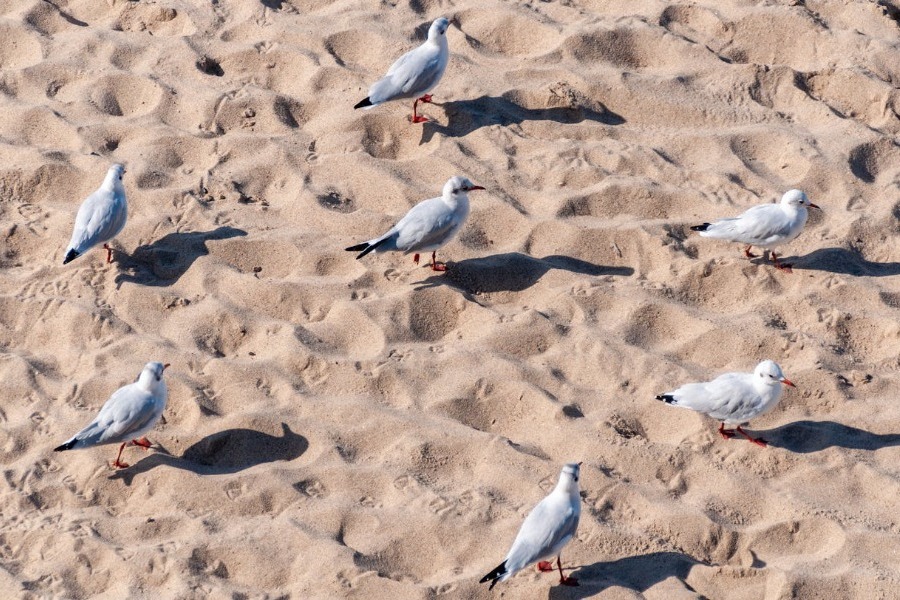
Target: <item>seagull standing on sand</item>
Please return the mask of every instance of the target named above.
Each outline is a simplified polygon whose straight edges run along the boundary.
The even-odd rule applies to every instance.
[[[450,241],[462,226],[469,213],[469,200],[466,192],[486,189],[472,183],[469,179],[459,176],[454,176],[447,181],[443,188],[442,196],[423,201],[414,206],[396,225],[380,237],[346,248],[347,251],[362,252],[355,258],[359,259],[371,252],[401,251],[407,254],[414,251],[414,263],[419,264],[419,252],[432,252],[431,268],[435,271],[445,271],[447,265],[436,263],[436,251]]]
[[[686,408],[705,414],[722,422],[718,431],[723,438],[730,439],[735,435],[735,430],[724,428],[726,424],[736,425],[736,431],[755,444],[765,447],[767,442],[760,438],[753,438],[742,429],[742,424],[773,409],[781,398],[782,384],[792,387],[796,386],[785,377],[779,365],[772,360],[765,360],[758,364],[753,373],[726,373],[709,382],[687,384],[674,391],[657,396],[656,399],[675,406]]]
[[[449,51],[446,33],[449,26],[449,20],[442,17],[435,20],[429,28],[427,40],[420,46],[402,56],[392,64],[385,76],[371,86],[368,97],[356,104],[353,108],[370,108],[391,100],[416,98],[413,107],[412,123],[428,122],[428,119],[417,114],[417,102],[430,103],[433,97],[426,93],[434,88],[441,79],[449,60]]]
[[[808,218],[807,207],[820,208],[815,204],[811,203],[803,191],[792,189],[784,194],[779,204],[767,204],[754,206],[737,217],[720,219],[714,222],[691,227],[691,230],[700,232],[701,236],[747,244],[744,253],[747,258],[756,257],[750,251],[753,245],[769,250],[795,239],[801,232]],[[778,269],[791,272],[791,265],[779,262],[773,249],[771,256],[774,266]]]
[[[162,415],[167,399],[167,387],[163,377],[163,371],[170,365],[157,362],[150,362],[145,365],[136,382],[119,388],[106,402],[92,422],[66,442],[53,450],[58,452],[107,444],[121,443],[117,457],[112,466],[116,468],[125,468],[129,465],[120,461],[123,450],[129,441],[133,445],[149,448],[152,444],[143,436],[153,428]]]
[[[561,549],[575,536],[579,520],[581,508],[580,503],[579,479],[580,463],[569,463],[563,467],[559,480],[554,490],[531,511],[523,523],[504,561],[481,579],[480,583],[491,581],[490,590],[497,582],[504,581],[522,569],[539,560],[537,567],[541,572],[553,571],[552,563],[544,560],[556,556],[560,577],[560,583],[564,585],[577,586],[577,579],[564,576],[560,558]]]
[[[115,164],[110,167],[104,180],[99,189],[86,198],[78,210],[72,235],[63,263],[67,264],[97,244],[103,242],[103,248],[107,250],[107,263],[112,263],[112,251],[107,242],[121,232],[127,220],[127,206],[125,190],[121,180],[126,169],[120,164]]]

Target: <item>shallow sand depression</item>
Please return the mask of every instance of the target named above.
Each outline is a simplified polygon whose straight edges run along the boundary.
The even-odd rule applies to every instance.
[[[9,598],[727,598],[890,598],[899,585],[900,435],[900,250],[900,5],[895,1],[566,2],[310,0],[130,1],[0,0],[0,445],[0,590]],[[502,560],[527,512],[552,488],[564,462],[583,461],[581,527],[561,557],[581,586],[560,588],[557,576],[529,569],[490,591],[477,581]],[[659,393],[727,371],[749,371],[764,358],[776,360],[794,384],[776,409],[748,426],[772,445],[720,440],[713,421],[653,400]],[[450,270],[440,275],[396,253],[359,259],[343,248],[377,235],[457,173],[488,189],[471,194],[472,212],[459,237],[437,253]],[[151,359],[170,363],[165,421],[149,434],[155,450],[126,449],[127,470],[110,470],[116,446],[61,453],[51,451],[87,423],[115,389],[132,381]],[[776,199],[795,187],[823,208],[784,250],[792,275],[743,257],[740,245],[699,238],[688,227]],[[398,56],[421,42],[432,20],[448,17],[451,61],[420,126],[410,124],[411,102],[392,103],[367,111],[351,109]],[[61,266],[76,210],[113,162],[124,162],[130,216],[109,266],[100,248]]]

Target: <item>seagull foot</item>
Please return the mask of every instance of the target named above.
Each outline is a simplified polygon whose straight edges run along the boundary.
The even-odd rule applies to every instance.
[[[719,430],[718,428],[718,432],[722,437],[722,438],[727,440],[732,438],[736,435],[735,430],[731,429],[725,429],[723,424],[721,424]]]
[[[447,271],[447,267],[446,264],[442,263],[435,263],[433,264],[432,265],[432,270],[436,272],[443,272]]]
[[[551,572],[555,570],[551,562],[545,561],[541,561],[537,563],[536,567],[539,572]]]
[[[128,463],[123,462],[118,459],[115,460],[115,461],[111,463],[111,467],[116,469],[120,469],[127,468],[130,466]]]
[[[420,102],[427,103],[432,103],[434,97],[430,94],[426,94],[424,95],[418,99]]]
[[[792,265],[785,263],[780,263],[777,256],[775,252],[772,252],[771,255],[772,262],[775,267],[780,270],[787,273],[792,273]]]
[[[575,587],[579,586],[578,580],[576,578],[569,576],[561,578],[560,584],[566,586]]]
[[[750,442],[761,447],[767,447],[768,443],[764,439],[760,438],[754,438],[751,436],[744,430],[739,426],[737,429],[738,432],[746,438]]]
[[[415,124],[418,123],[424,123],[429,121],[430,120],[426,117],[418,115],[414,115],[411,119],[411,122]]]
[[[132,440],[132,445],[141,447],[146,450],[152,447],[152,443],[145,437],[139,438],[141,439]]]
[[[759,255],[754,254],[750,251],[752,247],[753,246],[748,246],[744,249],[744,253],[745,257],[750,258],[755,258]]]

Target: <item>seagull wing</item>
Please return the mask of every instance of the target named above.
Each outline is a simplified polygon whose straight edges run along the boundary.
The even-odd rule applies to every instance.
[[[706,231],[701,232],[701,236],[741,242],[756,245],[769,243],[788,236],[792,233],[792,222],[778,204],[769,204],[755,206],[736,217],[721,219],[711,224]]]
[[[506,577],[537,561],[557,554],[574,535],[577,529],[580,513],[579,507],[571,502],[567,496],[562,497],[552,494],[539,503],[526,518],[506,558]]]
[[[440,198],[435,198],[421,202],[412,209],[397,223],[394,229],[397,233],[396,244],[397,249],[409,252],[419,249],[429,248],[445,244],[460,226],[459,215]]]
[[[447,63],[446,58],[440,48],[427,43],[403,55],[390,68],[386,76],[370,87],[369,98],[372,103],[376,104],[399,98],[413,97],[425,92],[437,84],[442,75]]]
[[[132,439],[138,433],[152,426],[161,414],[159,404],[153,395],[141,389],[135,384],[130,384],[119,389],[107,400],[94,420],[74,437],[79,442],[78,446],[88,446],[126,441]]]
[[[96,244],[110,240],[118,234],[124,226],[127,216],[127,206],[122,198],[110,190],[97,190],[84,201],[78,211],[69,248],[75,250],[80,254]]]

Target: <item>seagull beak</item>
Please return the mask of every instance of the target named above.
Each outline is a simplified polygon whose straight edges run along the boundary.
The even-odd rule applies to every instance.
[[[795,384],[786,378],[779,380],[784,384],[791,387],[795,387],[796,388]]]
[[[467,191],[481,190],[485,190],[485,188],[484,187],[475,185],[467,188]]]
[[[821,208],[817,205],[813,203],[810,203],[809,206],[811,208],[815,208],[821,210]]]
[[[163,371],[170,366],[172,366],[168,363],[167,363],[163,365]]]

